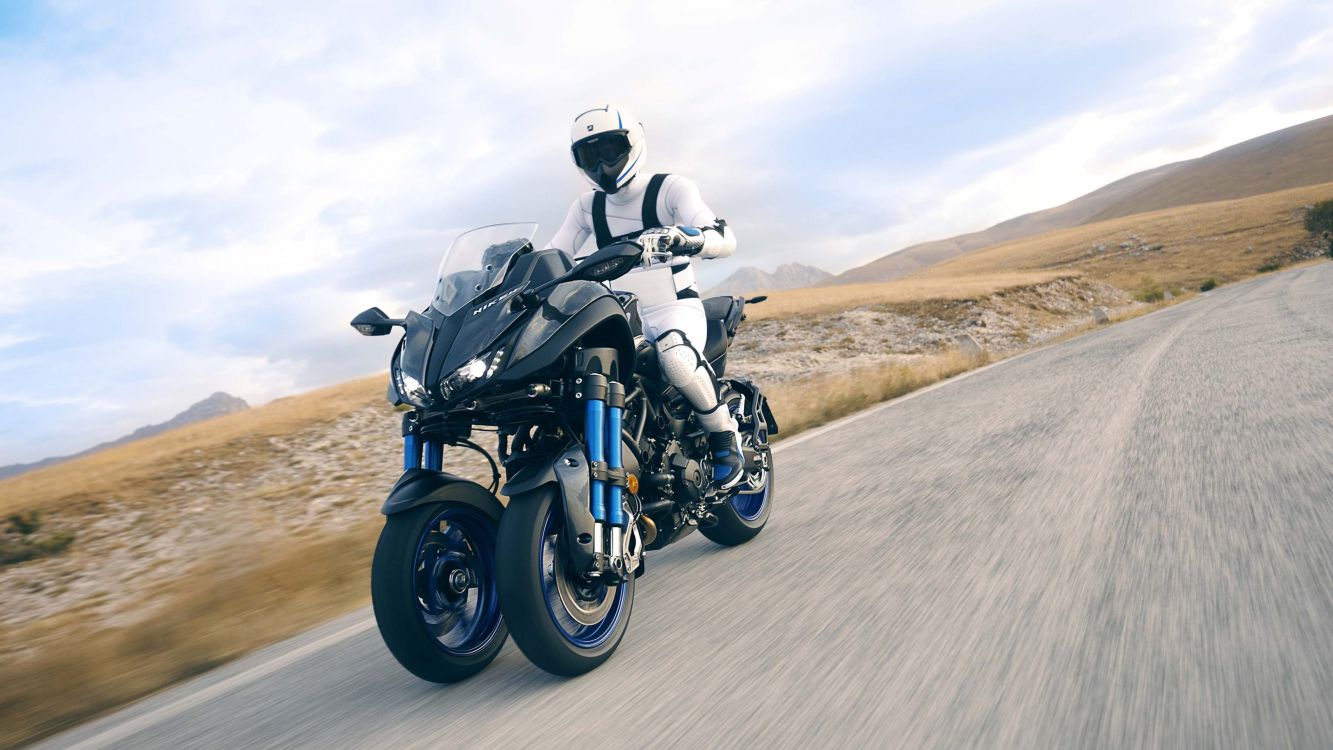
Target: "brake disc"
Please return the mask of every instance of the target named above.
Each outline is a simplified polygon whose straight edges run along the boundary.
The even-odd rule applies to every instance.
[[[572,575],[565,561],[566,555],[556,553],[553,575],[560,600],[571,617],[581,625],[590,626],[600,624],[610,610],[614,602],[613,592],[605,583],[582,580]]]

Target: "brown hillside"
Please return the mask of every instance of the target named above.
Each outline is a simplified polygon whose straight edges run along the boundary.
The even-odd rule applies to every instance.
[[[957,279],[984,278],[991,274],[1043,274],[1073,272],[1132,291],[1149,280],[1168,287],[1196,288],[1207,277],[1226,282],[1249,276],[1268,263],[1293,258],[1293,250],[1309,243],[1309,235],[1304,226],[1305,206],[1333,198],[1333,182],[1240,199],[1183,206],[1117,218],[992,247],[928,268],[901,283],[945,284]]]
[[[845,284],[893,280],[973,251],[1057,230],[1160,209],[1260,195],[1286,189],[1319,184],[1333,180],[1333,115],[1251,139],[1196,159],[1171,164],[1131,175],[1062,205],[1013,218],[982,231],[912,246],[841,273],[830,284]]]
[[[979,249],[1083,223],[1107,207],[1119,203],[1145,186],[1180,167],[1183,162],[1163,166],[1123,178],[1067,203],[1007,220],[984,230],[912,246],[839,274],[829,284],[846,284],[888,281],[901,278],[921,269]]]
[[[1223,283],[1253,275],[1259,267],[1310,240],[1304,225],[1305,206],[1333,198],[1333,182],[1248,198],[1167,209],[1055,231],[979,250],[893,281],[772,292],[767,302],[746,311],[752,320],[827,314],[860,306],[975,298],[1018,287],[1043,284],[1072,274],[1106,282],[1124,290],[1137,290],[1146,278],[1171,287],[1194,288],[1210,276]]]
[[[1251,139],[1182,164],[1182,168],[1171,172],[1141,189],[1106,207],[1087,221],[1097,221],[1166,208],[1253,196],[1291,188],[1319,184],[1333,180],[1333,115]]]

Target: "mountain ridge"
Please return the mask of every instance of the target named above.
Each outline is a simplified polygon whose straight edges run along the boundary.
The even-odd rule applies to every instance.
[[[156,435],[179,427],[251,408],[244,400],[221,391],[219,391],[193,404],[166,421],[141,427],[122,437],[101,443],[80,452],[63,456],[50,457],[33,462],[0,466],[0,479],[9,477],[67,461],[120,445]]]
[[[792,262],[780,265],[771,272],[766,271],[754,266],[746,266],[736,270],[722,281],[705,291],[703,296],[742,295],[770,291],[778,291],[818,285],[833,279],[834,275],[817,267],[806,264]]]

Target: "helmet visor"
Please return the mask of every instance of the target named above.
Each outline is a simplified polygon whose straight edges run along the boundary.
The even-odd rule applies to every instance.
[[[631,146],[626,131],[614,131],[595,135],[576,142],[571,148],[575,165],[586,171],[594,170],[601,165],[614,165],[625,159],[630,154]]]

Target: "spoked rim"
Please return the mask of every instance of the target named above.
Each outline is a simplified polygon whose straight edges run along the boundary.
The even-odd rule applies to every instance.
[[[498,633],[502,619],[494,580],[495,534],[492,522],[482,514],[469,508],[450,507],[442,510],[427,524],[418,541],[413,570],[413,589],[418,617],[441,650],[453,656],[468,656],[482,651]]]
[[[766,446],[760,450],[764,460],[764,467],[748,476],[742,486],[757,487],[761,489],[750,491],[738,491],[731,499],[732,506],[740,517],[747,521],[755,521],[763,512],[768,500],[770,489],[768,464],[771,459],[771,449]],[[761,429],[761,436],[766,437]]]
[[[627,587],[621,585],[611,586],[599,581],[587,581],[572,574],[559,547],[563,521],[561,510],[558,504],[553,502],[544,522],[541,537],[541,580],[543,596],[552,619],[561,635],[574,646],[583,649],[595,648],[605,642],[615,630],[624,608]]]
[[[730,502],[738,515],[745,521],[754,521],[762,515],[768,501],[769,493],[769,465],[771,461],[771,449],[767,444],[767,427],[757,424],[752,427],[753,432],[742,431],[742,437],[750,437],[750,446],[753,450],[756,445],[762,445],[763,468],[747,476],[741,486],[746,487],[758,487],[758,490],[739,490],[733,494]],[[740,420],[742,416],[738,410],[738,403],[730,400],[728,405],[734,419]]]

